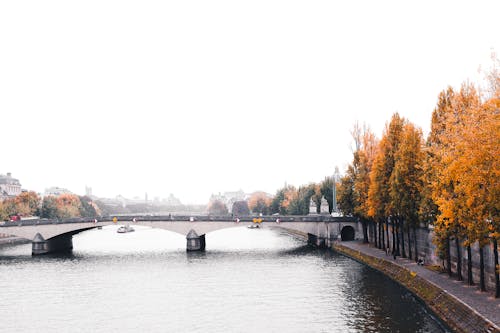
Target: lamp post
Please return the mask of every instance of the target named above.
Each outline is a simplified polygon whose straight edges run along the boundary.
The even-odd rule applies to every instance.
[[[333,189],[332,187],[333,193],[332,212],[332,217],[334,214],[336,215],[338,211],[337,208],[336,188],[336,184],[340,176],[339,175],[339,170],[337,166],[335,166],[335,171],[333,177],[333,183]]]
[[[334,214],[337,210],[336,192],[336,184],[335,175],[333,175],[332,182],[333,185],[332,186],[333,199],[332,200],[332,217]]]

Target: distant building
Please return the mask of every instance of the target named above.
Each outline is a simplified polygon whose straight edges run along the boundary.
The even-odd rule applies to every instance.
[[[222,193],[216,194],[212,194],[210,201],[212,201],[217,200],[223,202],[228,210],[229,213],[232,213],[232,208],[234,203],[238,201],[242,201],[246,200],[248,196],[241,190],[237,191],[227,192]]]
[[[3,200],[10,197],[14,197],[20,194],[22,190],[21,189],[21,185],[18,179],[13,178],[10,172],[5,175],[0,174],[0,200]]]
[[[44,196],[58,196],[64,194],[73,194],[72,192],[64,188],[56,187],[45,188]]]
[[[92,194],[92,187],[85,186],[85,193],[86,193],[85,195],[89,197],[90,197],[94,196]]]

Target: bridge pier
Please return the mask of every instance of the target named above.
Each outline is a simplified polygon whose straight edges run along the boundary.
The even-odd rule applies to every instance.
[[[56,252],[64,252],[73,250],[72,238],[72,234],[64,234],[54,237],[50,239],[46,240],[38,233],[37,233],[34,238],[32,242],[32,255],[36,255],[45,254]]]
[[[186,237],[187,243],[186,251],[204,251],[205,249],[206,243],[205,238],[205,234],[199,236],[192,228]]]
[[[307,243],[310,245],[312,245],[319,248],[327,248],[329,245],[330,241],[328,237],[323,237],[308,233],[307,236],[308,236]]]

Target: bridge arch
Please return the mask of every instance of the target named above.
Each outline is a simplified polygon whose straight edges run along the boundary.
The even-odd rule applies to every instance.
[[[341,241],[351,241],[355,239],[355,230],[352,226],[346,225],[341,230]]]

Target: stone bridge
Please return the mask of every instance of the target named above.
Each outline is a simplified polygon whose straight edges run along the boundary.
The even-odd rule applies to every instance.
[[[302,236],[307,239],[309,243],[320,247],[329,246],[333,240],[339,239],[344,240],[354,240],[362,237],[362,226],[355,217],[334,217],[327,215],[290,216],[264,216],[260,217],[250,216],[235,217],[225,216],[135,216],[131,215],[99,218],[76,218],[60,220],[41,219],[37,220],[24,220],[12,222],[0,222],[0,232],[32,240],[32,254],[43,254],[52,252],[67,251],[73,249],[72,236],[83,231],[109,225],[121,225],[125,224],[147,226],[167,230],[178,233],[187,238],[187,251],[204,251],[206,244],[205,235],[210,232],[227,228],[258,225],[264,227],[281,228]]]

